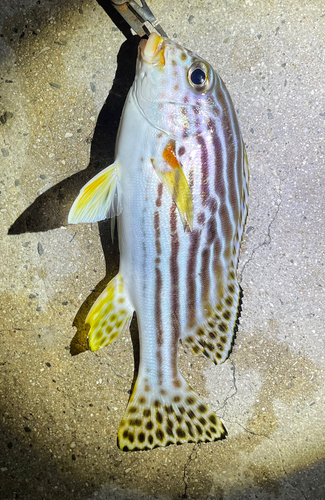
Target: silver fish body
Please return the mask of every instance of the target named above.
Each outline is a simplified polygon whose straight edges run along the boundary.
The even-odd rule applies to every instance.
[[[180,373],[177,364],[177,352],[180,339],[197,353],[201,353],[218,364],[226,359],[231,349],[239,305],[239,287],[236,274],[241,239],[247,214],[248,182],[248,168],[246,154],[233,104],[222,80],[207,63],[189,51],[171,41],[152,34],[147,42],[141,42],[135,80],[127,98],[119,130],[114,164],[85,186],[71,209],[70,222],[98,220],[106,216],[118,215],[120,262],[119,274],[113,279],[94,305],[87,318],[90,324],[89,341],[92,351],[107,345],[128,326],[135,310],[140,336],[140,362],[138,378],[118,433],[119,446],[123,449],[143,449],[175,443],[212,441],[225,436],[225,430],[220,420],[188,385]]]

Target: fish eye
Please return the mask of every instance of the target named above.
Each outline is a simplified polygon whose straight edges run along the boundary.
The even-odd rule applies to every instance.
[[[200,92],[205,92],[209,88],[210,84],[208,76],[209,71],[205,63],[199,61],[195,61],[190,67],[188,71],[188,80],[192,88]]]
[[[191,75],[191,81],[193,85],[202,85],[204,84],[206,80],[206,76],[203,70],[199,68],[198,68],[194,70]]]

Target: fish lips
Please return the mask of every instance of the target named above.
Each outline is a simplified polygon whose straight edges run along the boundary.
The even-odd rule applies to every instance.
[[[139,58],[144,62],[150,65],[160,66],[164,66],[165,64],[164,52],[165,48],[165,42],[164,38],[160,36],[153,32],[150,35],[148,40],[141,40],[139,47]]]

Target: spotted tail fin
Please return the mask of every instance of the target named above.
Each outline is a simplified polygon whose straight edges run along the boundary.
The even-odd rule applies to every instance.
[[[149,382],[142,378],[138,378],[137,382],[118,432],[118,444],[119,448],[126,451],[152,449],[158,447],[163,447],[173,444],[204,442],[214,441],[225,437],[227,433],[221,421],[208,407],[179,374],[179,387],[175,388],[174,386],[162,388],[158,392],[156,387],[150,387]]]
[[[117,336],[128,328],[134,311],[125,292],[122,275],[118,274],[109,283],[105,289],[98,298],[92,307],[87,317],[85,322],[91,325],[88,337],[89,348],[93,351],[97,350],[110,344]]]

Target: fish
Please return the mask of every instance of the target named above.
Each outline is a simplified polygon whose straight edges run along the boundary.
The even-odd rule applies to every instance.
[[[119,427],[117,440],[119,448],[126,451],[143,450],[175,444],[209,442],[224,438],[227,432],[221,420],[186,381],[180,372],[177,359],[179,343],[208,358],[218,365],[226,360],[231,350],[240,308],[240,288],[237,276],[239,252],[248,210],[248,186],[249,176],[247,155],[233,103],[222,79],[207,61],[169,39],[151,32],[148,40],[140,40],[135,78],[126,99],[116,140],[115,161],[84,186],[72,206],[69,215],[69,223],[93,222],[116,217],[120,255],[119,271],[95,302],[86,319],[89,326],[88,341],[90,350],[95,351],[108,345],[127,330],[135,311],[139,330],[140,360],[137,378],[124,415]]]

